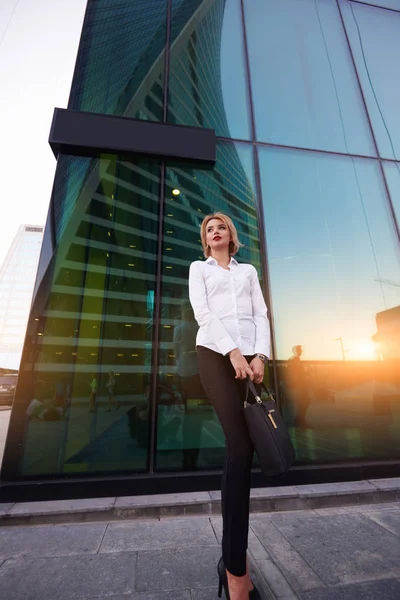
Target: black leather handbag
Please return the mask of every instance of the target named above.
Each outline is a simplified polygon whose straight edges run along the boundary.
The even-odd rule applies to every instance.
[[[268,395],[268,399],[263,401],[257,391],[253,383],[248,379],[246,399],[244,403],[244,414],[251,439],[260,463],[261,468],[265,476],[270,477],[277,477],[285,474],[290,468],[295,460],[295,452],[289,434],[288,430],[278,409],[275,401],[272,395],[264,385],[263,386]],[[249,391],[254,398],[254,402],[249,402]]]

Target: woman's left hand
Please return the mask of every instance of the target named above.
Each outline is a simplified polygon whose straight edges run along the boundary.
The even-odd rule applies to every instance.
[[[254,383],[258,384],[262,383],[262,382],[264,378],[264,369],[265,365],[264,364],[261,360],[260,358],[254,357],[250,363],[250,365],[249,365],[252,370],[254,374]]]

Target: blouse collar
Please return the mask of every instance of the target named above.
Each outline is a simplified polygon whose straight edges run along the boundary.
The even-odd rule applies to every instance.
[[[204,262],[218,266],[220,266],[216,260],[216,259],[211,256],[207,258],[208,259]],[[237,266],[238,264],[238,263],[232,255],[228,266]]]

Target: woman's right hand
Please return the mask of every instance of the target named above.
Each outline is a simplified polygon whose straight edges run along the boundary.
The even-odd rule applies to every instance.
[[[247,361],[242,354],[238,348],[236,348],[230,352],[229,351],[229,356],[231,363],[235,370],[236,374],[234,379],[246,379],[248,376],[252,382],[254,378],[254,374]]]

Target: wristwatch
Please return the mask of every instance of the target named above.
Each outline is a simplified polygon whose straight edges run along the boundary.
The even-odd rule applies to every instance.
[[[255,356],[256,357],[260,359],[264,364],[267,364],[268,362],[268,357],[262,354],[258,353],[256,353]]]

